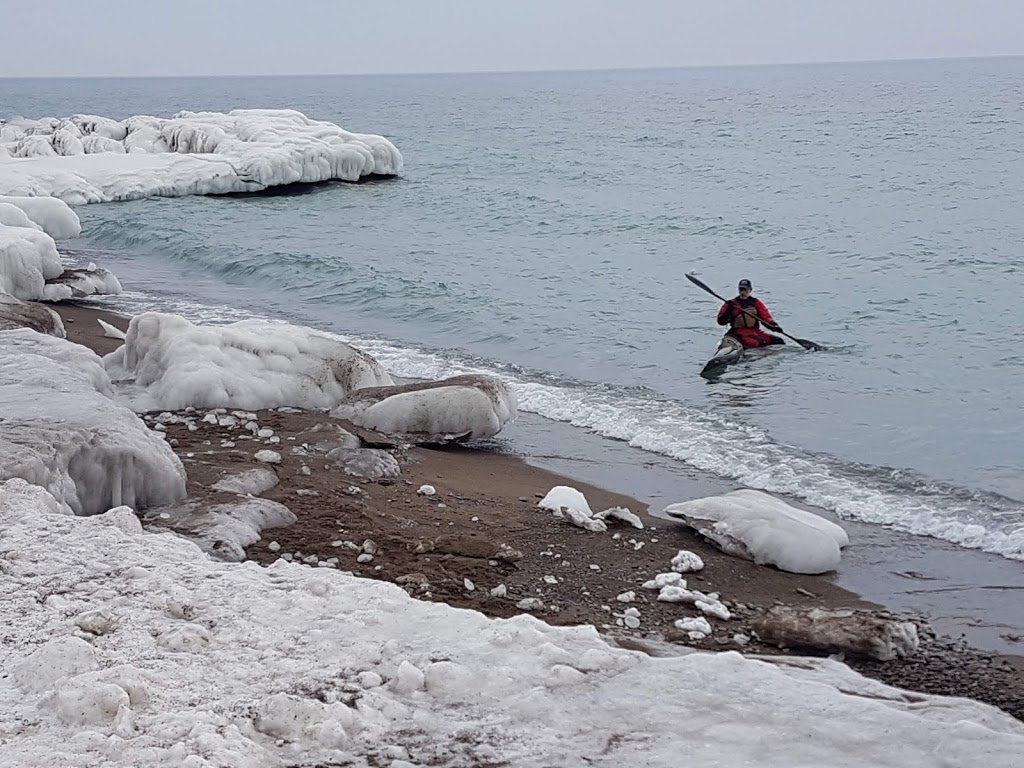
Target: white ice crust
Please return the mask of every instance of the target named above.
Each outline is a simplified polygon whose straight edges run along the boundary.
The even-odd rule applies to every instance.
[[[347,419],[358,425],[386,433],[411,435],[425,441],[478,440],[492,437],[517,415],[517,401],[509,388],[496,378],[482,375],[463,375],[435,382],[420,384],[378,388],[357,392],[331,411],[332,417]]]
[[[390,583],[279,561],[270,567],[210,561],[193,543],[175,536],[146,534],[125,508],[88,518],[62,517],[47,492],[16,479],[0,485],[0,538],[6,589],[0,604],[0,625],[11,629],[0,662],[0,733],[10,734],[2,748],[5,768],[47,765],[177,765],[195,768],[333,764],[408,766],[506,764],[524,768],[577,765],[679,766],[741,765],[929,768],[938,764],[1016,767],[1024,748],[1024,726],[992,707],[971,701],[904,693],[861,677],[837,661],[803,659],[770,663],[727,653],[658,657],[611,647],[590,627],[551,627],[527,615],[503,621],[413,598]]]
[[[137,508],[176,502],[185,496],[185,470],[163,438],[148,429],[134,413],[110,400],[111,385],[98,357],[84,346],[24,329],[0,333],[0,480],[18,477],[47,489],[67,513],[90,515],[124,504]]]
[[[717,496],[713,496],[670,505],[664,511],[671,517],[683,520],[728,553],[794,573],[816,574],[833,570],[839,565],[842,548],[850,542],[846,533],[841,527],[810,512],[793,507],[774,497],[760,491],[744,489]]]
[[[332,337],[307,328],[270,320],[246,320],[223,326],[195,325],[179,315],[146,312],[131,319],[124,344],[103,358],[105,368],[118,385],[118,398],[137,411],[176,410],[191,406],[198,408],[241,408],[252,410],[285,406],[309,408],[327,408],[335,405],[351,392],[364,387],[391,385],[392,380],[375,359]]]
[[[369,175],[398,175],[402,169],[402,156],[393,144],[381,136],[349,132],[332,123],[313,120],[294,110],[254,110],[224,113],[182,111],[170,118],[138,116],[119,121],[88,115],[0,123],[0,194],[59,198],[73,205],[160,196],[176,196],[253,191],[299,182],[356,181]]]

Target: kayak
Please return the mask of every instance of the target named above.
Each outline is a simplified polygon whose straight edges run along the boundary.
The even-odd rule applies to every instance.
[[[740,341],[727,333],[721,340],[715,353],[707,362],[701,372],[702,376],[712,375],[721,372],[725,367],[742,359],[744,352],[744,348]]]

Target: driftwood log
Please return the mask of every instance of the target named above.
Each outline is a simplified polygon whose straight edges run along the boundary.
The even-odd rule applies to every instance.
[[[908,657],[917,651],[918,641],[917,625],[911,622],[894,620],[867,613],[850,610],[827,610],[819,608],[797,608],[786,606],[776,606],[753,622],[752,629],[762,641],[789,647],[814,649],[833,653],[838,652],[888,661],[901,657]]]

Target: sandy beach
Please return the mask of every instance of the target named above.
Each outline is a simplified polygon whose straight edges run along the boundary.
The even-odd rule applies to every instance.
[[[657,517],[660,489],[648,485],[646,494],[638,492],[639,466],[626,483],[601,457],[522,457],[487,448],[407,449],[381,436],[365,435],[399,459],[401,476],[370,481],[348,477],[337,467],[290,451],[287,447],[315,441],[317,427],[331,420],[323,412],[260,411],[259,422],[273,429],[280,442],[281,463],[270,465],[279,482],[262,496],[286,505],[299,519],[292,527],[265,530],[262,539],[247,549],[247,557],[264,565],[283,557],[397,583],[414,596],[501,617],[528,611],[553,624],[593,624],[619,645],[657,653],[668,644],[763,654],[802,652],[759,642],[750,625],[773,605],[856,609],[880,615],[906,614],[906,606],[885,600],[885,576],[869,601],[838,583],[835,575],[805,576],[786,573],[722,554],[684,526]],[[850,658],[845,660],[863,674],[913,691],[970,697],[996,705],[1024,720],[1024,666],[1020,657],[973,648],[962,641],[923,629],[921,649],[913,658],[887,662]],[[210,487],[226,475],[265,466],[252,457],[264,444],[214,424],[190,433],[182,424],[167,424],[165,435],[187,469],[189,496],[203,505],[215,505],[227,495]],[[695,552],[706,562],[703,572],[687,575],[695,589],[719,593],[734,617],[708,638],[694,641],[673,626],[677,619],[700,615],[692,606],[657,602],[642,583],[669,569],[669,561],[680,549]],[[616,524],[603,534],[581,530],[537,507],[538,500],[555,485],[571,485],[584,493],[594,510],[624,505],[642,518],[644,530]],[[121,342],[104,336],[96,317],[126,329],[128,319],[90,306],[58,305],[70,339],[105,355]],[[863,547],[856,547],[854,574],[892,571]],[[624,611],[637,607],[642,621],[636,630],[623,626]],[[698,478],[689,478],[696,497],[704,490]],[[529,609],[516,606],[527,598],[537,599]],[[423,485],[433,486],[434,494],[419,493]],[[864,525],[850,528],[853,539]]]

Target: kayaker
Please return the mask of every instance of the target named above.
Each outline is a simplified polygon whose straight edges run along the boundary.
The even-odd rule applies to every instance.
[[[767,334],[759,327],[762,322],[771,331],[782,332],[782,327],[777,324],[763,302],[751,295],[752,286],[749,279],[741,279],[738,285],[738,296],[724,304],[719,311],[717,321],[719,325],[732,325],[727,334],[733,336],[747,348],[753,348],[785,343],[785,339]]]

